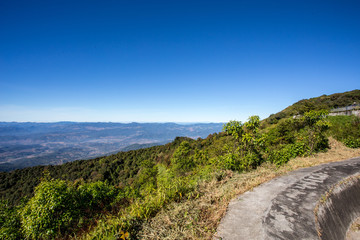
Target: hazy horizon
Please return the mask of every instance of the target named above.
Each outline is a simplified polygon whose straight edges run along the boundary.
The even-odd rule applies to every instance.
[[[89,122],[83,121],[50,121],[46,122],[38,121],[0,121],[0,123],[110,123],[129,124],[136,123],[145,124],[149,123],[150,124],[156,123],[161,124],[172,123],[181,125],[194,124],[210,124],[215,123],[213,124],[222,123],[226,123],[224,122],[159,122],[142,122],[138,121],[124,122],[103,121],[87,121]]]

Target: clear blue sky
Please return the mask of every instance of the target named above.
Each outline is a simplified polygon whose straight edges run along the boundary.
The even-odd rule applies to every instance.
[[[223,122],[234,119],[242,121],[255,114],[265,118],[302,99],[360,88],[360,1],[303,0],[265,1],[250,0],[226,1],[167,0],[163,1],[139,0],[94,1],[58,0],[31,1],[1,0],[0,5],[0,121],[102,121],[125,122],[133,121],[146,122]]]

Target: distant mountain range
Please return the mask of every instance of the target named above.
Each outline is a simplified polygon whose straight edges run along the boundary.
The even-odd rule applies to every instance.
[[[178,136],[184,136],[196,139],[200,137],[203,138],[212,133],[221,131],[223,123],[207,123],[187,124],[165,123],[104,123],[102,122],[96,123],[62,122],[50,123],[38,123],[28,122],[24,123],[12,122],[0,122],[0,171],[10,171],[15,169],[39,165],[46,165],[51,164],[55,165],[80,159],[86,159],[122,151],[132,150],[166,143],[171,141]]]

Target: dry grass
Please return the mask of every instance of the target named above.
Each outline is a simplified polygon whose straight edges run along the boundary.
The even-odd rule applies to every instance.
[[[345,239],[348,240],[356,240],[360,239],[360,217],[355,220],[354,221],[350,227],[347,232],[346,237]]]
[[[264,164],[255,170],[245,173],[240,174],[229,171],[223,172],[222,175],[215,175],[211,181],[205,181],[200,184],[197,191],[198,197],[189,198],[177,203],[172,203],[160,212],[152,219],[144,224],[139,237],[142,239],[210,239],[212,238],[221,219],[225,215],[227,207],[231,199],[259,185],[276,177],[297,169],[332,162],[339,161],[360,156],[360,149],[352,149],[345,147],[342,143],[330,138],[330,148],[327,152],[319,153],[309,157],[299,157],[292,160],[287,164],[281,167],[277,167],[271,164]]]
[[[322,153],[319,153],[309,157],[299,157],[292,160],[284,167],[290,167],[290,170],[294,170],[300,168],[313,166],[318,165],[324,163],[335,162],[348,159],[350,158],[359,157],[360,155],[360,149],[352,149],[347,147],[341,143],[330,137],[329,140],[330,145],[330,149],[326,152]]]
[[[350,228],[350,231],[356,232],[360,231],[360,217],[356,219],[352,224]]]

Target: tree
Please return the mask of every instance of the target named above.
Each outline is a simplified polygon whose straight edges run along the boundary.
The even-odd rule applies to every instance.
[[[223,165],[227,168],[234,170],[244,170],[255,167],[260,163],[261,158],[261,143],[263,138],[261,134],[259,134],[260,119],[259,116],[250,116],[248,121],[243,124],[239,121],[231,121],[224,125],[224,131],[229,135],[233,136],[237,141],[232,149],[227,145],[227,153],[222,157]]]
[[[191,153],[192,149],[188,141],[182,141],[180,145],[175,151],[171,160],[172,168],[175,174],[178,175],[183,175],[187,172],[191,170],[195,165],[195,163],[191,155]]]
[[[321,111],[312,111],[306,112],[302,118],[302,120],[304,124],[305,138],[309,147],[309,152],[310,154],[320,149],[324,149],[324,148],[328,147],[328,140],[325,135],[325,130],[329,129],[330,125],[326,118],[328,113],[328,112],[324,110],[319,110]]]
[[[223,131],[227,133],[227,134],[232,136],[237,140],[241,139],[244,131],[243,128],[243,123],[242,125],[241,121],[231,120],[223,126]]]

